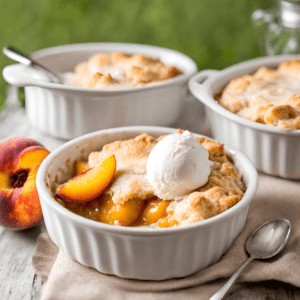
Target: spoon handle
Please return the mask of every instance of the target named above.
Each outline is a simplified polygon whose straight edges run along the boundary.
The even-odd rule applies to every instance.
[[[50,77],[54,83],[60,83],[61,81],[61,79],[54,73],[47,68],[41,65],[34,60],[22,53],[18,50],[11,46],[5,46],[7,47],[3,47],[2,51],[4,55],[5,55],[13,60],[14,60],[20,63],[24,64],[28,66],[33,65],[31,66],[36,66],[42,69],[47,72]]]
[[[247,261],[244,262],[230,278],[225,284],[225,285],[218,290],[209,300],[219,300],[223,299],[223,298],[229,290],[239,276],[243,270],[254,258],[250,256]]]
[[[8,47],[3,47],[2,51],[4,55],[5,55],[13,60],[17,61],[23,64],[28,65],[28,66],[32,64],[31,60],[28,58],[27,58],[25,54],[23,54],[19,51],[10,46],[6,46]]]

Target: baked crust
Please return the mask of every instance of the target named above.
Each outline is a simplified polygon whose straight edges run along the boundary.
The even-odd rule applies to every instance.
[[[284,129],[293,130],[300,129],[300,60],[294,60],[281,63],[277,69],[269,69],[265,67],[261,67],[252,75],[246,75],[242,77],[231,80],[227,86],[223,90],[220,97],[217,100],[221,105],[230,111],[247,119],[260,123],[272,126],[276,126],[283,131]]]
[[[143,200],[149,198],[154,197],[154,190],[151,184],[148,182],[146,172],[146,165],[149,154],[157,142],[154,138],[145,133],[144,133],[131,140],[118,141],[105,145],[100,152],[94,152],[90,153],[88,162],[90,167],[98,166],[107,158],[114,154],[117,162],[117,167],[113,181],[105,191],[105,193],[110,195],[115,203],[121,204],[130,199],[138,198]]]
[[[189,224],[209,218],[222,212],[230,208],[241,200],[246,189],[234,166],[225,152],[223,144],[203,138],[195,138],[209,151],[209,158],[213,163],[208,181],[205,185],[192,192],[181,200],[175,201],[170,201],[167,211],[170,215],[170,222],[179,226]],[[118,141],[105,145],[100,152],[92,152],[89,156],[89,166],[92,167],[100,165],[102,161],[114,153],[117,161],[117,169],[113,181],[106,189],[104,193],[109,195],[115,203],[121,204],[133,198],[138,198],[143,200],[151,198],[155,196],[154,189],[148,181],[146,174],[146,165],[149,154],[158,141],[164,138],[164,135],[156,139],[144,133],[130,140]],[[182,133],[179,129],[176,133]]]
[[[91,57],[88,61],[79,63],[75,68],[72,76],[64,83],[75,86],[94,88],[118,88],[143,86],[156,83],[183,74],[180,70],[173,66],[165,66],[160,60],[138,54],[131,55],[120,52],[110,54],[98,53]]]

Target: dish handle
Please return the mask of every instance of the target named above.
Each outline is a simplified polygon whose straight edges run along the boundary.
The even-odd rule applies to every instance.
[[[212,70],[208,69],[200,72],[193,76],[189,81],[189,87],[190,91],[194,94],[201,94],[206,93],[208,92],[209,80],[210,79],[215,77],[220,71],[218,70]]]
[[[31,66],[27,66],[20,64],[11,64],[13,65],[6,66],[3,70],[2,75],[3,73],[3,77],[9,84],[20,87],[31,86],[40,86],[40,83],[51,82],[50,78],[43,72],[40,71]]]

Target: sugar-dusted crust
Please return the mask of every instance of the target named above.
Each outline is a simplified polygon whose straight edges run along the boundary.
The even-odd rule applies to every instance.
[[[228,209],[241,200],[246,189],[237,172],[234,166],[226,155],[223,144],[203,138],[196,138],[209,152],[209,159],[214,162],[208,182],[203,186],[186,196],[181,200],[175,201],[171,201],[167,211],[171,214],[170,221],[174,221],[179,226],[192,223],[206,219],[218,214]],[[118,141],[105,145],[100,152],[92,152],[89,157],[89,166],[96,166],[109,156],[114,154],[117,161],[117,169],[115,177],[110,185],[104,192],[110,195],[115,203],[123,203],[131,198],[147,199],[155,196],[154,191],[146,176],[146,165],[149,154],[158,141],[164,137],[162,136],[156,140],[146,133],[144,133],[131,140]],[[181,133],[180,129],[177,133]]]
[[[165,66],[160,60],[138,54],[131,55],[120,52],[115,53],[111,54],[98,53],[91,57],[88,61],[80,63],[76,66],[72,75],[65,83],[75,86],[94,88],[118,88],[144,86],[155,83],[177,76],[183,73],[174,66]]]
[[[115,203],[123,203],[128,200],[134,198],[146,199],[154,196],[154,190],[151,184],[148,182],[146,174],[146,165],[148,157],[153,147],[156,145],[157,141],[147,134],[144,133],[131,140],[122,141],[118,141],[105,145],[101,152],[92,152],[89,156],[89,167],[97,166],[108,157],[113,154],[115,155],[117,163],[117,169],[113,180],[109,188],[105,190],[105,193],[111,195],[112,199]]]
[[[300,129],[300,60],[293,60],[281,63],[277,69],[269,69],[265,67],[261,67],[255,74],[233,79],[229,83],[224,89],[220,97],[217,99],[221,105],[232,112],[237,114],[247,119],[260,123],[272,126],[276,126],[280,129]]]

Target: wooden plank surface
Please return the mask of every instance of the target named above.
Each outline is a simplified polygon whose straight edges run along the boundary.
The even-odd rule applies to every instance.
[[[19,231],[14,231],[0,227],[0,300],[36,300],[40,299],[42,288],[41,280],[35,275],[31,264],[32,256],[35,250],[36,244],[36,240],[39,234],[45,227],[43,222],[35,227],[30,229]],[[4,110],[0,112],[0,140],[14,136],[23,136],[32,138],[42,143],[45,147],[51,151],[64,143],[64,140],[57,139],[43,133],[29,124],[26,116],[25,109],[20,107],[17,99],[15,90],[11,90],[7,99],[7,104]]]
[[[31,229],[20,231],[13,231],[5,229],[1,226],[0,231],[0,299],[7,300],[12,299],[32,300],[39,299],[41,294],[41,283],[34,273],[31,264],[31,259],[35,249],[36,241],[37,237],[44,227],[44,223],[37,226]]]
[[[0,300],[39,300],[42,292],[42,285],[40,279],[35,276],[31,263],[32,256],[35,249],[37,236],[45,227],[43,222],[34,228],[21,231],[11,231],[0,226]],[[7,107],[0,114],[0,140],[13,136],[26,136],[37,140],[43,144],[47,148],[52,151],[66,141],[57,139],[43,133],[29,124],[24,109],[19,107],[15,93],[12,91],[7,102]],[[236,284],[226,298],[228,300],[240,300],[244,299],[267,300],[285,300],[300,299],[300,289],[280,282],[271,281],[262,283],[242,283]],[[198,132],[203,124],[203,113],[198,103],[190,99],[186,104],[183,117],[180,123],[173,126]]]

